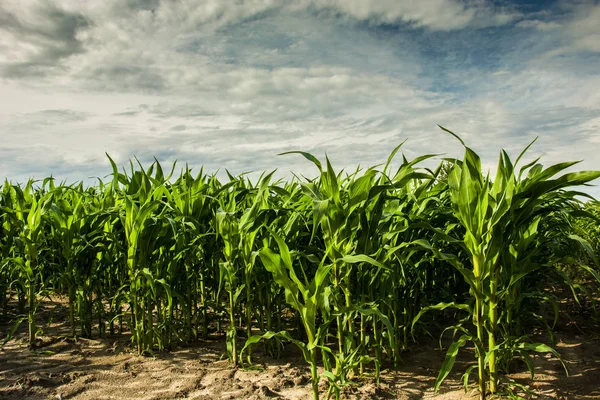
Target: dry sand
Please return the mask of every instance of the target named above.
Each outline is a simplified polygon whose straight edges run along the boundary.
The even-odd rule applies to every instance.
[[[59,335],[66,330],[66,322],[58,321],[49,326],[41,337],[39,349],[34,352],[27,349],[23,333],[0,350],[0,399],[76,399],[85,400],[116,399],[311,399],[310,371],[296,349],[290,344],[280,359],[276,360],[261,355],[259,344],[255,355],[255,369],[232,368],[224,357],[224,338],[215,336],[210,340],[151,357],[139,356],[130,351],[128,334],[116,335],[101,339],[70,339]],[[461,374],[472,361],[472,352],[462,350],[454,370],[437,395],[431,389],[444,355],[436,346],[436,341],[417,345],[403,356],[403,364],[398,372],[387,369],[383,370],[380,384],[376,385],[373,376],[356,380],[356,385],[345,389],[343,399],[410,399],[433,398],[443,400],[470,398],[470,394],[462,389]],[[510,377],[530,385],[542,398],[563,399],[600,399],[600,340],[597,335],[559,332],[557,349],[562,355],[570,371],[570,376],[566,376],[558,360],[543,355],[535,357],[536,373],[535,379],[532,383],[527,372],[515,373]],[[0,325],[0,332],[9,328],[7,323]],[[324,398],[327,382],[321,381]],[[46,306],[41,315],[50,312]]]

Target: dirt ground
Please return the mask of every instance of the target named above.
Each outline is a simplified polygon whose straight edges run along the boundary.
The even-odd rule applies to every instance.
[[[116,335],[101,339],[71,339],[66,337],[67,323],[56,317],[58,313],[53,308],[61,305],[44,304],[40,316],[54,315],[51,325],[46,324],[39,348],[34,352],[27,350],[24,332],[0,350],[0,399],[147,399],[311,399],[310,370],[293,346],[289,345],[279,360],[261,356],[259,345],[255,357],[255,369],[232,368],[224,356],[224,338],[217,336],[206,341],[152,357],[140,357],[129,350],[129,335]],[[460,354],[454,370],[437,394],[433,393],[432,386],[445,353],[437,348],[437,341],[432,340],[414,347],[403,355],[403,364],[398,372],[387,369],[382,372],[381,382],[378,386],[372,376],[359,379],[354,386],[345,389],[343,399],[422,399],[433,398],[443,400],[470,398],[475,393],[465,393],[462,387],[461,375],[474,358],[467,349]],[[553,357],[542,355],[535,358],[536,374],[533,382],[526,371],[511,375],[516,381],[528,384],[543,399],[600,399],[600,337],[597,332],[582,331],[572,327],[557,331],[557,350],[561,353],[571,375],[567,377],[559,361]],[[1,335],[8,331],[9,323],[0,324]],[[324,378],[321,383],[324,398],[327,385]]]

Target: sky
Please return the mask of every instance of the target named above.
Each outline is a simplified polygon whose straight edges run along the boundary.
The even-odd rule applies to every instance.
[[[538,136],[525,161],[540,157],[543,165],[572,160],[583,160],[575,169],[600,169],[600,1],[471,0],[1,0],[0,7],[0,175],[15,181],[51,176],[71,182],[105,176],[111,172],[106,152],[122,166],[135,156],[146,166],[155,158],[165,166],[173,162],[212,172],[227,170],[234,174],[277,169],[281,175],[316,173],[314,165],[298,155],[277,156],[291,150],[307,151],[322,159],[326,153],[337,170],[383,164],[393,148],[406,139],[402,149],[408,159],[430,152],[445,157],[463,157],[460,142],[438,128],[439,124],[457,133],[482,157],[484,168],[493,174],[501,148],[513,157]],[[585,189],[600,199],[598,186]]]

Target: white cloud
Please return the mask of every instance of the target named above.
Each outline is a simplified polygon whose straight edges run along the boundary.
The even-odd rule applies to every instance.
[[[549,51],[544,55],[547,57],[552,57],[579,52],[585,52],[600,53],[600,4],[593,2],[578,2],[573,4],[567,4],[566,7],[570,12],[567,17],[562,30],[560,31],[563,44]]]
[[[465,28],[469,26],[480,28],[504,25],[518,18],[520,13],[497,9],[491,5],[491,2],[483,1],[434,0],[408,1],[385,0],[316,0],[307,2],[318,9],[333,10],[350,17],[371,22],[376,24],[381,23],[385,24],[408,23],[418,27],[423,27],[439,31],[448,31]]]
[[[517,27],[526,28],[532,28],[542,32],[554,30],[560,28],[561,24],[557,22],[553,21],[543,21],[535,19],[530,20],[522,20],[516,24]]]

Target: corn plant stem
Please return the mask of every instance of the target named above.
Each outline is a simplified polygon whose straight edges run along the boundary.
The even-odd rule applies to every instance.
[[[234,306],[233,291],[229,291],[229,303],[230,325],[230,331],[231,339],[232,355],[231,355],[234,366],[237,366],[237,352],[236,335],[237,337],[235,322]]]
[[[109,334],[112,335],[114,334],[114,320],[115,312],[114,312],[112,304],[109,303],[108,308],[108,317],[107,315],[109,322]],[[114,291],[112,287],[111,281],[108,281],[108,293],[114,293]],[[101,297],[100,300],[101,302]]]
[[[154,308],[154,304],[150,297],[145,303],[146,307],[145,310],[145,317],[144,321],[146,322],[146,326],[144,328],[144,332],[147,332],[147,338],[145,342],[145,350],[153,348],[154,342],[154,330],[153,317],[152,312]],[[145,283],[144,285],[144,293],[146,292]]]
[[[258,305],[256,309],[256,319],[258,324],[258,328],[261,333],[267,332],[266,325],[266,314],[269,312],[264,298],[263,297],[263,291],[259,289],[258,294]],[[263,341],[263,348],[265,353],[267,353],[268,349],[267,345],[265,341]]]
[[[130,277],[130,305],[132,312],[132,323],[131,325],[132,335],[139,354],[143,353],[142,352],[141,321],[140,303],[138,300],[138,287],[134,264],[134,259],[135,253],[134,249],[130,247],[128,250],[127,266]]]
[[[350,340],[348,346],[349,348],[345,349],[345,354],[351,354],[355,347],[354,335],[354,331],[355,331],[353,318],[348,317],[348,331],[350,336]],[[350,289],[346,282],[344,282],[345,303],[348,310],[352,307],[352,301]],[[354,367],[354,371],[356,370]]]
[[[393,321],[394,337],[399,337],[399,319],[398,315],[400,314],[399,307],[399,302],[394,300],[393,310],[392,308]],[[391,351],[393,352],[394,364],[394,368],[398,371],[400,361],[401,343],[398,339],[395,343],[395,347]],[[399,294],[398,297],[399,299]]]
[[[484,331],[483,320],[483,308],[484,306],[482,296],[482,286],[481,277],[483,264],[478,256],[475,256],[473,260],[475,282],[475,286],[476,294],[475,292],[476,301],[474,318],[477,331],[477,336],[479,343],[483,346]],[[480,392],[480,399],[485,400],[486,396],[485,375],[485,356],[483,347],[479,348],[478,346],[477,354],[478,362],[478,384]]]
[[[483,348],[477,350],[478,366],[478,384],[480,392],[480,399],[485,400],[486,396],[485,373],[485,356]],[[482,322],[483,314],[483,304],[482,299],[478,296],[476,300],[475,320],[477,331],[477,335],[479,343],[483,343],[484,332],[483,321]]]
[[[25,312],[25,307],[27,303],[26,300],[26,296],[24,291],[23,291],[19,288],[17,288],[18,306],[18,310],[19,314],[24,314]]]
[[[363,314],[361,314],[360,317],[360,343],[363,350],[363,352],[366,345],[365,338],[365,318]],[[361,360],[359,364],[359,371],[360,375],[364,375],[364,364],[362,360]]]
[[[330,371],[332,370],[331,366],[330,353],[329,353],[323,348],[327,347],[327,339],[325,338],[329,337],[329,329],[327,326],[324,330],[321,340],[321,344],[323,347],[321,354],[323,366],[326,371]]]
[[[344,332],[347,327],[345,325],[343,321],[343,317],[339,312],[336,318],[337,327],[338,349],[338,353],[341,360],[352,350],[350,349],[346,349],[344,345]],[[339,278],[340,268],[341,270],[341,265],[337,263],[334,266],[334,286],[339,292],[344,294],[344,299],[346,307],[350,307],[352,303],[349,292],[344,289],[344,284],[343,280]],[[348,328],[350,333],[354,332],[353,331],[351,321],[348,321]],[[343,371],[336,371],[336,374],[341,375]],[[343,368],[341,363],[340,365],[340,369]]]
[[[341,315],[337,315],[336,317],[337,329],[338,347],[338,351],[340,355],[342,355],[344,350],[343,347],[343,329],[344,329],[342,321],[342,317]]]
[[[345,303],[346,306],[349,310],[352,306],[352,300],[351,293],[349,287],[350,286],[346,284],[344,285]],[[354,331],[354,325],[353,320],[352,318],[348,318],[348,330],[350,333],[351,337],[353,337]],[[349,351],[352,349],[346,349]],[[353,345],[350,347],[354,347]]]
[[[135,330],[135,337],[137,344],[138,354],[143,354],[143,340],[144,342],[143,333],[143,318],[141,309],[140,304],[136,296],[133,301],[134,310],[134,314],[135,324],[134,322]]]
[[[156,312],[157,316],[156,321],[158,326],[165,325],[166,318],[164,314],[164,311],[162,305],[160,301],[156,301]],[[159,331],[159,337],[161,337],[161,339],[159,339],[159,351],[162,351],[166,343],[166,338],[165,329],[161,329],[161,331]]]
[[[250,338],[252,335],[251,304],[251,281],[250,270],[248,265],[245,270],[246,286],[246,322],[247,338]],[[252,355],[252,346],[249,346],[248,351],[248,355],[247,359],[248,363],[252,363],[251,359]]]
[[[109,333],[110,335],[114,335],[115,333],[114,318],[115,314],[112,308],[111,306],[107,314],[107,317],[109,321]]]
[[[344,351],[343,340],[343,331],[344,329],[342,321],[342,317],[339,313],[336,317],[337,330],[338,348],[338,353],[342,356]],[[334,287],[338,292],[340,290],[340,286],[339,271],[340,268],[339,263],[334,263],[333,269],[334,281],[333,279]],[[337,371],[338,375],[341,371]]]
[[[375,364],[376,368],[376,382],[379,386],[380,378],[380,360],[382,360],[381,341],[377,324],[377,321],[374,317],[372,322],[373,328],[374,342],[376,356],[376,360]]]
[[[91,299],[83,295],[80,300],[81,304],[81,332],[82,336],[86,338],[91,338],[92,314],[92,308]]]
[[[342,315],[338,313],[336,317],[337,330],[338,348],[338,352],[340,359],[343,358],[344,350],[344,341],[343,337],[344,333],[344,328],[343,319]],[[343,372],[341,371],[336,371],[337,374],[341,374]],[[340,367],[341,369],[341,365],[340,363]]]
[[[207,315],[206,294],[204,278],[204,274],[200,272],[200,298],[202,313],[202,334],[205,339],[208,337],[208,320]]]
[[[312,348],[310,351],[311,361],[311,376],[312,380],[313,398],[315,400],[319,400],[319,377],[317,367],[317,359],[316,348]]]
[[[192,300],[193,302],[192,294],[188,291],[188,297],[191,301],[186,304],[182,305],[181,310],[181,314],[184,322],[185,330],[185,334],[184,338],[187,342],[191,340],[195,330],[195,328],[193,325],[193,305]]]
[[[496,268],[493,267],[494,269],[491,274],[490,285],[489,310],[488,314],[490,326],[490,330],[488,334],[489,369],[490,375],[490,391],[493,395],[497,390],[497,380],[496,349],[495,351],[496,343],[497,313],[497,301],[496,297],[497,293],[497,283],[498,277]]]
[[[74,337],[76,336],[76,330],[74,314],[76,312],[74,311],[75,305],[75,288],[72,284],[69,288],[69,319],[71,327],[71,336]]]
[[[193,335],[195,328],[193,322],[193,305],[195,300],[193,295],[194,291],[194,285],[190,281],[190,268],[187,262],[185,266],[187,281],[191,283],[186,286],[186,291],[185,295],[188,300],[186,304],[182,304],[181,309],[181,314],[183,318],[183,323],[185,327],[185,332],[184,337],[185,341],[190,341]]]
[[[99,335],[100,337],[104,337],[106,333],[106,329],[104,317],[104,313],[103,306],[100,294],[97,294],[97,301],[96,301],[98,313],[98,317]]]
[[[276,306],[276,311],[277,325],[276,323],[277,330],[281,330],[282,328],[282,306],[279,302]]]
[[[408,346],[408,337],[409,319],[409,311],[407,306],[405,304],[403,312],[404,321],[403,324],[403,329],[402,327],[403,332],[402,349],[406,350]]]
[[[29,296],[28,302],[29,308],[28,312],[29,338],[29,346],[32,350],[35,346],[37,328],[35,322],[36,295],[35,290],[35,282],[29,282],[28,292],[28,298]]]

